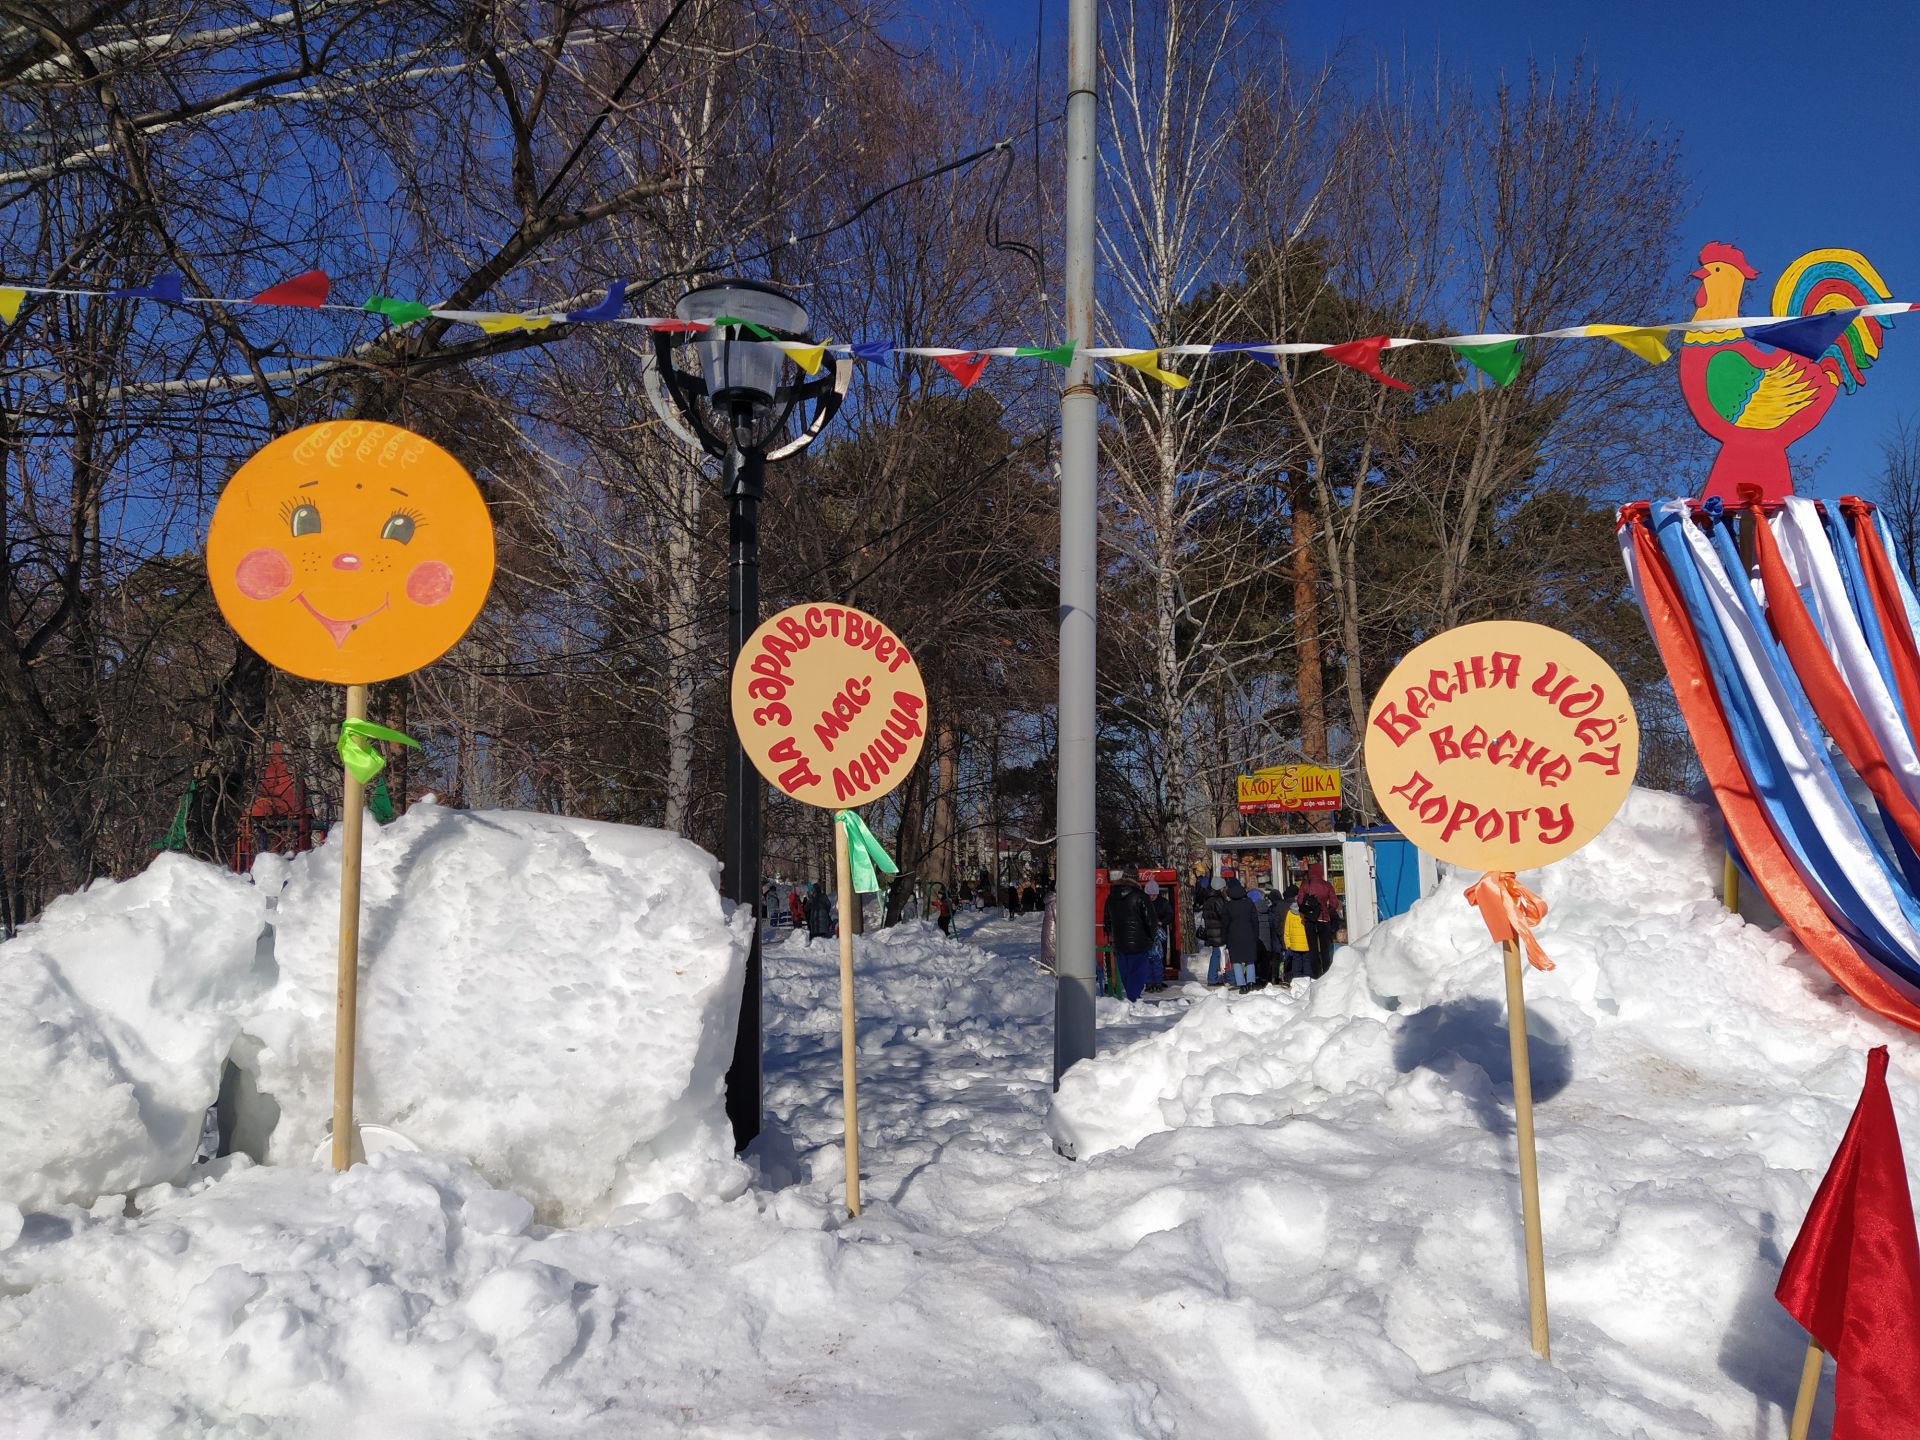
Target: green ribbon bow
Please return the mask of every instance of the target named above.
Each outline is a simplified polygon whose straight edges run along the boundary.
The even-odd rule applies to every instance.
[[[835,820],[845,834],[848,848],[850,883],[856,895],[876,892],[881,888],[875,869],[888,875],[897,874],[898,868],[859,815],[851,810],[835,811]]]
[[[385,767],[385,756],[368,742],[378,740],[420,748],[420,742],[400,732],[360,719],[349,718],[343,721],[338,746],[338,752],[343,766],[349,775],[363,785],[375,779]]]

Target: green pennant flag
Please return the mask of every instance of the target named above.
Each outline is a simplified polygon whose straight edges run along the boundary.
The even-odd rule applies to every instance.
[[[385,757],[370,744],[371,739],[421,748],[419,742],[400,732],[360,719],[349,718],[342,722],[338,750],[343,766],[350,776],[364,785],[371,782],[385,768]]]
[[[377,822],[384,825],[392,821],[396,812],[384,775],[377,778],[367,801],[368,810]]]
[[[848,847],[850,884],[857,895],[876,892],[881,888],[875,869],[888,875],[897,874],[897,866],[855,811],[842,810],[835,813],[835,819],[845,833]]]
[[[184,851],[187,847],[187,828],[191,805],[197,786],[197,780],[191,781],[185,794],[180,801],[166,835],[163,839],[149,846],[156,851]]]
[[[1510,384],[1518,376],[1523,360],[1520,341],[1513,340],[1483,344],[1454,346],[1455,352],[1502,387]]]
[[[1070,340],[1059,346],[1051,348],[1028,346],[1017,347],[1016,355],[1023,358],[1039,358],[1064,368],[1071,364],[1078,343]]]
[[[731,326],[744,328],[762,340],[772,340],[777,338],[771,331],[753,322],[730,316],[717,316],[709,323],[713,326]]]
[[[363,303],[363,310],[382,315],[395,324],[408,324],[428,317],[432,314],[430,306],[417,302],[398,300],[382,296],[373,296]]]

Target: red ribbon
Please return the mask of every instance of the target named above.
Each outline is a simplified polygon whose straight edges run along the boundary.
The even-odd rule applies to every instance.
[[[1515,873],[1495,871],[1484,875],[1464,892],[1468,902],[1478,908],[1491,938],[1500,942],[1519,941],[1531,966],[1547,972],[1556,968],[1534,937],[1531,929],[1543,921],[1548,912],[1546,900],[1518,883]]]

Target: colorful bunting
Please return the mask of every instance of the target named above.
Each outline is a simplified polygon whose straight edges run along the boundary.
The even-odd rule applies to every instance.
[[[375,296],[368,299],[362,307],[365,311],[382,315],[395,325],[412,323],[432,315],[432,307],[418,302],[403,301],[381,296]]]
[[[1277,368],[1280,358],[1269,349],[1265,342],[1218,342],[1208,347],[1210,353],[1225,353],[1253,352],[1251,357],[1260,362]]]
[[[10,324],[15,321],[27,292],[16,287],[0,286],[0,322]]]
[[[1021,358],[1037,358],[1064,368],[1071,365],[1077,342],[1070,340],[1061,345],[1050,348],[1031,346],[1015,347],[1015,356]]]
[[[537,331],[547,329],[555,323],[556,317],[549,315],[540,316],[521,314],[490,314],[476,317],[473,322],[486,334],[498,334],[519,331]]]
[[[1112,358],[1176,390],[1185,388],[1191,383],[1189,378],[1164,369],[1160,364],[1160,351],[1152,350],[1119,355]]]
[[[326,303],[330,289],[330,278],[324,271],[312,270],[278,283],[252,297],[251,304],[317,308]]]
[[[1583,327],[1585,335],[1609,339],[1651,364],[1661,364],[1670,358],[1671,353],[1664,341],[1666,327],[1640,327],[1612,324],[1591,324]]]
[[[715,326],[744,328],[761,340],[774,342],[777,338],[772,331],[754,322],[731,316],[718,316],[710,323]]]
[[[1327,357],[1370,376],[1381,383],[1395,389],[1410,391],[1412,387],[1403,382],[1388,376],[1380,368],[1380,355],[1390,342],[1388,336],[1374,336],[1330,346],[1323,352]]]
[[[647,319],[640,322],[649,329],[663,333],[698,333],[711,328],[709,322],[686,321],[675,319]]]
[[[852,357],[863,362],[890,365],[890,357],[896,347],[888,342],[853,342],[849,348]]]
[[[933,357],[938,365],[955,378],[963,389],[971,387],[980,377],[988,361],[987,355],[977,353]]]
[[[1509,385],[1519,374],[1523,360],[1520,341],[1511,340],[1481,344],[1461,344],[1453,347],[1458,355],[1502,387]]]

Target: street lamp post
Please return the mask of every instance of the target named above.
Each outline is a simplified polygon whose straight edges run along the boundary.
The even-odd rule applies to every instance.
[[[729,664],[736,660],[758,622],[758,515],[767,463],[804,451],[837,411],[850,383],[851,360],[842,358],[810,378],[771,340],[809,342],[807,313],[797,301],[770,286],[730,279],[692,290],[675,307],[681,330],[656,329],[646,385],[655,410],[677,436],[723,463],[722,489],[729,506]],[[726,1105],[737,1148],[743,1149],[760,1131],[763,1097],[760,878],[763,784],[736,735],[729,733],[722,894],[750,910],[753,922],[734,1053],[727,1077]],[[788,435],[789,421],[800,416],[799,433]]]

